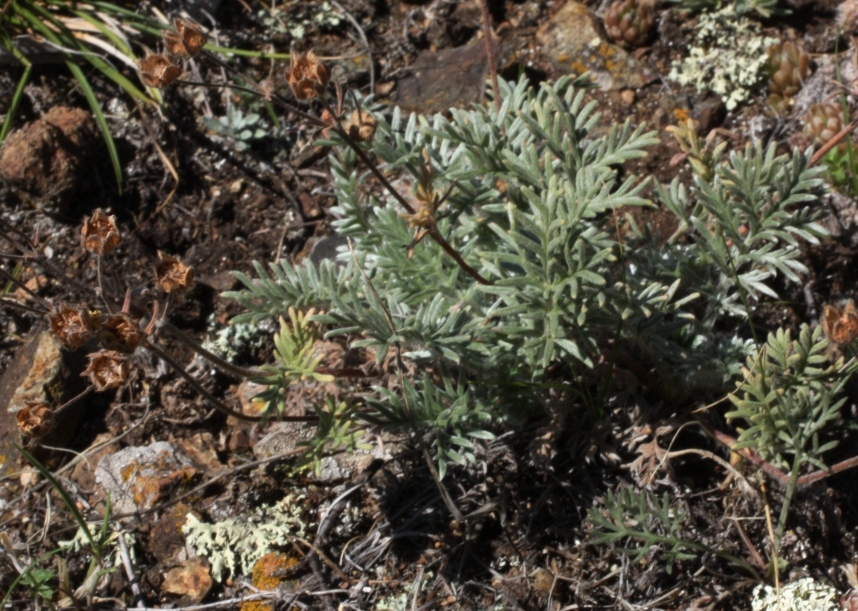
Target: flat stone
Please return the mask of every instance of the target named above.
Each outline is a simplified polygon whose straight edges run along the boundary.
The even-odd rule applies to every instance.
[[[129,513],[149,509],[166,498],[173,488],[184,483],[190,483],[199,472],[192,466],[192,461],[167,442],[156,442],[148,446],[128,447],[114,454],[103,457],[97,467],[95,477],[105,494],[110,493],[114,513]]]
[[[253,448],[254,453],[260,460],[300,449],[300,442],[309,440],[313,436],[316,427],[311,424],[288,422],[282,422],[276,424],[271,432],[262,438]],[[324,457],[321,461],[321,467],[318,481],[325,482],[330,482],[350,479],[368,467],[374,458],[371,453],[364,451],[341,452],[334,455]]]
[[[538,29],[536,39],[541,54],[549,60],[557,76],[568,74],[580,75],[587,72],[591,80],[603,90],[637,89],[657,79],[656,72],[618,46],[605,40],[596,16],[583,4],[571,1],[566,3],[560,11]]]
[[[82,391],[85,385],[80,375],[85,365],[81,354],[62,351],[49,332],[38,330],[28,336],[24,343],[19,347],[12,362],[0,379],[0,412],[0,477],[16,469],[20,455],[14,446],[27,445],[21,437],[16,420],[16,413],[28,401],[44,401],[56,408]],[[53,429],[40,441],[49,446],[65,446],[73,439],[83,414],[90,405],[91,396],[70,406],[55,417]],[[34,446],[30,448],[42,462],[50,457],[50,453]]]
[[[161,591],[167,594],[181,597],[177,604],[184,606],[197,604],[207,595],[213,584],[209,562],[203,558],[195,557],[182,562],[179,566],[168,571],[164,576],[164,580],[161,586]]]
[[[398,81],[394,102],[405,111],[423,114],[430,114],[447,111],[451,108],[468,108],[473,104],[481,103],[485,94],[489,65],[484,41],[478,41],[468,45],[434,52],[425,51],[419,55],[410,69],[409,74]],[[500,57],[499,49],[495,48],[496,56]]]

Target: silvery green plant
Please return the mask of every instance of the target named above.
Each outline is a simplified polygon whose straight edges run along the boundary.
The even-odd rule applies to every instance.
[[[776,547],[783,532],[790,504],[803,468],[807,465],[826,470],[822,455],[836,446],[836,439],[825,439],[825,434],[840,417],[840,410],[847,399],[838,397],[855,368],[854,360],[847,367],[842,358],[831,364],[825,352],[828,343],[819,327],[812,331],[807,325],[803,325],[797,339],[792,339],[790,331],[781,329],[769,335],[767,343],[748,357],[742,380],[737,382],[738,390],[730,398],[736,409],[726,414],[727,418],[741,420],[746,427],[741,430],[736,448],[748,447],[776,465],[789,471],[790,476],[776,533]]]
[[[230,104],[227,109],[227,115],[205,119],[205,125],[214,132],[222,136],[233,139],[235,150],[240,151],[247,150],[253,141],[263,138],[268,134],[267,124],[258,113],[250,113],[245,115],[240,108]]]
[[[683,536],[688,515],[679,502],[671,500],[666,491],[660,497],[647,490],[639,491],[626,486],[616,492],[609,490],[604,497],[604,509],[595,508],[588,513],[587,522],[592,528],[592,542],[596,544],[623,544],[621,551],[632,557],[632,562],[638,562],[651,554],[656,554],[665,565],[666,572],[670,574],[676,562],[695,558],[695,552],[714,554],[742,568],[758,579],[758,573],[748,562],[726,551],[713,548]],[[633,542],[636,546],[630,547]]]
[[[336,262],[256,264],[256,278],[238,274],[245,289],[227,294],[248,308],[235,322],[253,322],[282,315],[290,308],[320,310],[312,319],[326,328],[327,337],[345,336],[400,372],[419,371],[428,374],[402,381],[399,395],[378,389],[354,414],[375,425],[412,428],[429,435],[442,474],[448,462],[468,462],[498,422],[517,416],[532,405],[550,366],[563,362],[573,374],[611,362],[618,347],[676,384],[723,389],[755,345],[739,332],[717,332],[717,323],[748,313],[753,304],[776,295],[771,282],[780,277],[797,282],[806,271],[798,261],[797,239],[816,240],[820,182],[804,154],[778,158],[772,148],[749,147],[713,164],[706,179],[698,175],[690,189],[677,182],[657,192],[667,208],[679,217],[681,230],[664,246],[643,230],[619,240],[616,224],[617,210],[653,204],[645,198],[650,180],[618,172],[623,163],[643,157],[656,136],[626,121],[596,136],[597,102],[585,103],[585,81],[566,78],[534,89],[524,80],[501,84],[502,105],[451,111],[450,116],[405,116],[395,108],[388,118],[379,114],[375,139],[362,145],[416,212],[410,215],[387,189],[372,188],[359,155],[332,133],[332,163],[338,205],[331,210],[336,231],[350,241]],[[461,259],[459,263],[436,240],[420,239],[427,216]],[[601,409],[600,400],[581,388],[586,408]]]

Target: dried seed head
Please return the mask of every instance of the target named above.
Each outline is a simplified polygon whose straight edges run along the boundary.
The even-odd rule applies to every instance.
[[[858,0],[845,0],[838,6],[836,24],[841,31],[845,34],[850,34],[855,30],[858,23]]]
[[[842,310],[834,306],[826,304],[823,310],[822,324],[823,330],[828,339],[836,343],[840,344],[852,342],[858,335],[858,313],[852,300],[849,300],[845,305]]]
[[[88,311],[83,308],[76,308],[65,302],[56,306],[48,315],[51,334],[66,348],[70,350],[76,350],[88,342],[93,336],[97,325]]]
[[[259,84],[259,91],[263,98],[267,101],[271,101],[275,92],[275,87],[273,83],[270,79],[263,79]]]
[[[128,363],[126,357],[118,352],[110,350],[101,350],[89,355],[89,364],[87,368],[81,375],[88,376],[95,389],[100,391],[117,388],[126,382],[128,375]]]
[[[354,110],[345,125],[345,130],[352,139],[358,142],[370,142],[374,136],[377,126],[377,120],[368,112],[364,111]]]
[[[330,138],[330,130],[336,125],[336,121],[334,116],[328,109],[324,109],[320,116],[320,120],[324,123],[324,127],[321,131],[322,135],[326,138]]]
[[[139,346],[143,338],[138,322],[125,312],[121,312],[110,316],[105,319],[102,324],[99,333],[99,339],[102,345],[108,349],[130,354]]]
[[[318,60],[313,51],[302,53],[292,53],[290,68],[286,75],[290,87],[298,100],[305,100],[313,98],[323,92],[330,79],[330,73],[323,63]]]
[[[107,254],[113,251],[121,241],[121,237],[117,228],[114,216],[108,216],[100,209],[96,209],[91,217],[85,217],[82,228],[82,245],[84,249],[99,255]]]
[[[53,420],[51,407],[45,402],[41,401],[25,401],[25,406],[16,414],[17,424],[22,434],[26,436],[37,438],[41,438],[48,434],[52,428],[53,424]]]
[[[159,260],[156,266],[156,276],[158,285],[165,293],[170,293],[184,290],[192,283],[194,275],[193,269],[184,264],[176,257],[159,252],[158,254]]]
[[[188,58],[196,56],[202,49],[207,41],[207,36],[202,30],[201,26],[190,20],[176,17],[174,20],[176,31],[166,30],[163,34],[163,38],[169,54],[178,57]]]
[[[148,55],[144,58],[137,61],[138,68],[141,78],[145,85],[157,88],[163,88],[168,86],[181,77],[182,71],[167,55]]]

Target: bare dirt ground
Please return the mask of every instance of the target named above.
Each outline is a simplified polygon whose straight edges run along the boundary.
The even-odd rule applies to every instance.
[[[779,509],[782,491],[772,480],[756,495],[743,495],[726,484],[727,470],[694,454],[671,460],[669,469],[659,469],[657,449],[705,448],[729,461],[729,452],[695,428],[680,431],[682,406],[667,403],[657,381],[641,384],[651,409],[607,414],[598,422],[566,421],[555,441],[557,453],[540,463],[532,444],[548,420],[537,414],[526,429],[503,431],[481,456],[478,468],[452,468],[446,480],[455,505],[470,519],[458,524],[449,513],[414,439],[385,439],[392,446],[381,464],[364,462],[325,477],[290,470],[288,459],[253,466],[263,456],[255,447],[280,425],[244,422],[212,410],[200,393],[154,358],[139,357],[125,387],[89,396],[78,422],[68,423],[55,443],[62,451],[29,446],[51,469],[58,471],[77,453],[91,451],[90,459],[59,475],[81,512],[103,514],[106,494],[92,472],[103,455],[163,441],[190,459],[161,467],[148,511],[115,523],[132,534],[137,593],[122,566],[101,579],[94,598],[79,600],[76,608],[167,607],[230,601],[224,608],[239,608],[251,576],[211,581],[211,566],[195,563],[180,529],[188,513],[210,522],[244,518],[255,510],[289,497],[309,529],[302,538],[314,542],[322,511],[370,468],[373,478],[352,496],[321,551],[330,562],[300,562],[308,547],[284,540],[274,563],[281,568],[297,563],[300,569],[284,577],[277,609],[747,609],[754,580],[722,560],[703,554],[666,570],[657,547],[634,563],[615,546],[590,543],[584,518],[597,497],[650,469],[654,481],[685,499],[698,541],[750,559],[767,536],[765,508]],[[101,207],[115,214],[124,239],[117,255],[105,261],[104,275],[123,288],[146,290],[159,251],[177,255],[194,268],[197,282],[172,309],[171,323],[200,339],[213,338],[241,308],[220,294],[238,286],[230,271],[252,272],[252,261],[302,260],[331,235],[328,211],[334,203],[327,150],[314,145],[314,129],[289,116],[278,127],[256,99],[184,85],[165,90],[161,109],[145,108],[124,97],[96,74],[91,75],[118,146],[125,181],[121,194],[96,130],[85,136],[86,162],[46,168],[69,176],[69,185],[52,180],[22,190],[3,183],[0,193],[3,221],[29,239],[56,269],[92,291],[97,282],[93,258],[80,248],[79,228],[82,217]],[[383,103],[426,109],[439,102],[414,89],[414,73],[437,80],[431,69],[444,60],[464,68],[480,58],[445,59],[444,53],[481,45],[480,10],[475,1],[340,0],[345,16],[330,26],[309,21],[301,35],[266,19],[263,2],[219,2],[195,17],[225,46],[249,49],[314,49],[334,67],[334,76]],[[694,18],[667,4],[658,4],[656,36],[634,54],[658,75],[641,86],[589,91],[603,115],[600,126],[629,119],[659,129],[661,143],[625,171],[654,175],[663,185],[689,172],[671,159],[680,151],[664,128],[689,114],[735,149],[757,136],[788,151],[800,126],[796,116],[772,118],[763,95],[729,113],[716,96],[666,82],[670,67],[693,44]],[[801,490],[794,505],[782,581],[809,575],[846,593],[852,585],[841,567],[855,562],[858,490],[851,470]],[[78,527],[55,493],[19,459],[4,465],[0,504],[0,592],[5,593],[19,573],[10,558],[35,559],[73,536]],[[765,329],[817,320],[822,303],[854,296],[857,277],[855,231],[839,219],[832,220],[840,233],[817,247],[806,246],[804,261],[811,270],[808,290],[784,287],[782,302],[758,314]],[[490,1],[504,77],[526,74],[534,83],[562,76],[536,35],[564,6],[563,0]],[[836,2],[801,2],[789,16],[761,20],[766,35],[805,42],[815,60],[831,55]],[[62,64],[38,64],[14,124],[17,128],[60,106],[87,108],[83,95]],[[28,311],[4,306],[0,315],[0,368],[33,367],[23,355],[44,321]],[[85,293],[47,269],[13,260],[7,244],[0,253],[3,270],[45,300],[86,300]],[[205,390],[238,407],[240,390],[234,379],[212,370],[179,343],[168,343],[172,355],[202,380]],[[54,590],[82,585],[90,562],[85,553],[67,551]],[[271,359],[274,324],[237,356],[240,365],[260,365]],[[245,137],[216,131],[210,123],[235,112],[260,115]],[[676,227],[658,208],[633,211],[636,222],[667,238]],[[283,74],[284,63],[252,58],[235,61],[257,78]],[[10,593],[12,609],[53,608],[20,585]],[[0,71],[0,110],[11,100],[20,68]],[[856,441],[847,430],[833,460],[845,460],[858,452]],[[141,2],[136,10],[175,12],[177,2]],[[7,298],[37,304],[23,289],[9,283]],[[312,14],[313,2],[293,2],[293,15]],[[218,81],[218,68],[200,65],[202,79]],[[854,387],[844,417],[855,417]],[[752,465],[738,467],[759,487]],[[14,437],[12,421],[6,423],[7,446]],[[587,8],[600,13],[605,7],[587,0]],[[304,413],[300,396],[290,414]],[[252,585],[265,589],[256,570]],[[51,139],[46,156],[61,146]],[[546,395],[546,405],[563,399]]]

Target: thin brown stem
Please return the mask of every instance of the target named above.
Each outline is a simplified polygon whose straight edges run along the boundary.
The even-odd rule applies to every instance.
[[[715,439],[730,450],[735,452],[761,469],[783,486],[789,485],[790,479],[790,474],[785,473],[764,459],[748,448],[734,449],[733,447],[737,440],[731,436],[716,429],[711,428],[700,422],[704,429]],[[797,478],[796,484],[797,490],[836,474],[853,468],[858,467],[858,456],[839,462],[825,470],[820,469]]]
[[[501,102],[496,64],[492,39],[491,24],[491,20],[488,5],[488,0],[480,0],[482,12],[482,26],[486,43],[486,47],[490,73],[491,75],[495,106],[499,112],[501,108]]]
[[[270,100],[285,110],[294,114],[310,122],[317,127],[323,127],[326,125],[321,120],[314,116],[304,112],[290,104],[279,96],[268,97],[263,93],[261,89],[257,89],[246,87],[232,83],[210,83],[197,81],[177,80],[174,83],[185,85],[196,86],[216,89],[217,88],[228,88],[233,90],[240,91],[256,96],[264,100]]]
[[[0,269],[0,274],[10,282],[25,292],[36,301],[44,304],[46,303],[44,300],[12,274],[9,273],[1,268]]]
[[[851,123],[836,134],[817,151],[812,157],[808,164],[808,167],[813,166],[833,148],[838,145],[838,143],[858,126],[858,120]]]
[[[89,385],[86,389],[57,408],[53,412],[53,416],[56,417],[70,407],[80,400],[88,395],[94,390],[94,386]]]
[[[438,229],[434,224],[429,230],[429,236],[447,252],[461,268],[479,283],[488,286],[492,285],[492,282],[486,279],[482,276],[464,260],[458,252],[447,242]]]
[[[113,314],[113,310],[110,304],[106,293],[104,287],[102,264],[103,257],[99,254],[97,257],[97,279],[99,296],[109,316]]]
[[[199,343],[164,319],[162,318],[155,324],[158,329],[166,332],[172,337],[204,358],[223,372],[233,376],[246,379],[259,377],[266,375],[263,371],[255,369],[248,369],[236,366],[223,359],[202,347]]]
[[[266,416],[249,416],[228,407],[210,393],[191,375],[176,361],[165,351],[152,342],[146,341],[143,345],[166,363],[172,368],[183,378],[218,411],[241,420],[256,422],[264,420]],[[316,421],[315,416],[310,420],[306,420],[302,416],[299,421]],[[293,420],[294,416],[286,419]]]
[[[33,313],[40,315],[45,315],[49,312],[46,310],[42,310],[20,303],[16,301],[4,298],[0,298],[0,304],[7,305],[11,307],[21,309],[21,310]]]
[[[355,152],[361,160],[386,189],[409,214],[414,215],[416,211],[389,181],[369,158],[357,142],[352,139],[343,127],[340,119],[327,102],[322,100],[329,113],[334,117],[336,124],[333,129]],[[466,263],[459,253],[446,240],[435,227],[429,230],[429,234],[454,260],[461,268],[478,282],[484,285],[491,285],[492,283],[480,275],[476,270]]]

